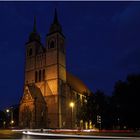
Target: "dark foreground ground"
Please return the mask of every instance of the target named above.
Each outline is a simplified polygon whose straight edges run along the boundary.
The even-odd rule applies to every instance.
[[[65,134],[71,134],[86,135],[101,136],[112,136],[127,137],[131,137],[135,138],[140,139],[140,132],[65,132]],[[46,139],[46,137],[44,136],[33,136],[23,135],[21,131],[16,132],[18,131],[6,130],[0,130],[0,139]],[[59,133],[59,134],[63,132],[56,132],[54,133]],[[53,137],[56,139],[59,137]]]
[[[22,132],[14,132],[11,130],[0,130],[0,139],[21,139],[22,137]]]

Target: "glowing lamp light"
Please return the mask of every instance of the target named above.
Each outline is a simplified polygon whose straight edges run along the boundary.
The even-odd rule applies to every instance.
[[[12,119],[11,124],[14,124],[14,120],[13,121]]]
[[[6,109],[6,112],[9,113],[11,111],[8,109]]]
[[[74,103],[72,102],[70,102],[70,107],[73,108],[74,107]]]

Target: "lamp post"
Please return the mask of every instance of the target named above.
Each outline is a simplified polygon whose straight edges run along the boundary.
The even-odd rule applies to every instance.
[[[120,129],[120,118],[118,116],[117,120],[118,124],[118,129]]]
[[[11,128],[14,123],[13,116],[13,111],[12,106],[10,109],[6,109],[6,112],[9,113],[10,113],[10,120]]]
[[[73,128],[73,114],[74,102],[70,102],[70,104],[69,104],[71,108],[71,128]]]

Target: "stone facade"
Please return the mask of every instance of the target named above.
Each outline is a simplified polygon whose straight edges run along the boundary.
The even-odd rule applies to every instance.
[[[37,33],[36,26],[36,19],[34,19],[34,23],[33,32],[30,34],[28,42],[26,44],[26,53],[25,74],[24,93],[20,103],[19,123],[20,127],[25,128],[72,128],[76,127],[81,124],[76,118],[76,114],[80,105],[85,101],[85,93],[88,95],[90,92],[86,86],[77,78],[71,74],[67,72],[66,67],[66,59],[65,38],[63,34],[61,26],[58,20],[56,10],[55,12],[54,19],[51,25],[49,32],[46,37],[46,43],[45,48],[41,43],[39,34]],[[69,105],[72,100],[76,105],[71,109]]]

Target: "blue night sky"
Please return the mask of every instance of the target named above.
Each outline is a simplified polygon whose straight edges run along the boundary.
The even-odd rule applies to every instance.
[[[53,20],[54,8],[57,7],[58,15],[59,20],[62,26],[63,32],[66,36],[67,58],[67,69],[75,75],[77,76],[94,92],[98,89],[102,90],[108,95],[112,94],[114,83],[119,80],[124,80],[129,73],[140,73],[140,2],[0,2],[0,73],[0,109],[20,102],[19,100],[23,93],[24,73],[24,60],[25,44],[33,27],[33,19],[35,15],[37,18],[37,29],[42,39],[42,43],[45,44],[45,37]]]

